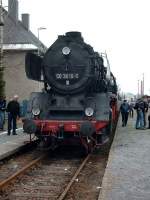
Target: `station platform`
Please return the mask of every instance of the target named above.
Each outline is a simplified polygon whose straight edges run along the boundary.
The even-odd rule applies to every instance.
[[[121,126],[121,118],[120,116],[118,123],[115,136],[111,148],[107,165],[102,184],[102,186],[98,200],[150,200],[150,129],[143,130],[139,130],[135,129],[135,118],[133,119],[129,118],[128,124],[125,128]]]
[[[22,128],[18,128],[17,131],[17,135],[12,135],[8,136],[7,133],[7,131],[0,132],[0,160],[1,160],[19,151],[22,147],[26,145],[29,140],[30,142],[30,136],[25,133],[23,133],[23,129]]]

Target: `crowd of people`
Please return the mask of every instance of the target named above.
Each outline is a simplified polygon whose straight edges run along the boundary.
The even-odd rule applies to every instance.
[[[149,109],[149,107],[147,99],[143,97],[144,98],[139,98],[136,102],[135,104],[131,102],[132,103],[128,103],[127,100],[123,100],[122,104],[121,105],[120,110],[122,117],[122,125],[123,127],[127,125],[128,119],[129,116],[133,118],[134,116],[134,109],[136,112],[136,121],[135,128],[138,129],[145,129],[149,128],[150,130],[150,114],[147,114]],[[148,127],[147,124],[147,120],[148,122]]]
[[[14,96],[8,103],[7,105],[6,102],[6,98],[2,97],[0,97],[0,131],[4,130],[5,118],[5,112],[9,113],[8,114],[8,130],[7,134],[10,135],[11,133],[11,129],[13,135],[17,135],[16,130],[16,126],[17,128],[16,123],[17,121],[20,117],[20,105],[18,101],[18,95],[14,95]]]

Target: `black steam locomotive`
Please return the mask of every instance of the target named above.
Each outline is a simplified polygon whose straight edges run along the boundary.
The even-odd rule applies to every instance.
[[[82,144],[88,153],[96,145],[101,145],[108,140],[112,124],[117,119],[117,102],[116,104],[117,87],[115,78],[109,70],[109,67],[104,66],[104,56],[94,51],[92,47],[84,42],[80,32],[68,32],[64,35],[58,36],[58,39],[52,44],[43,57],[29,52],[26,56],[26,63],[25,68],[27,77],[30,79],[43,82],[44,87],[41,92],[36,92],[32,93],[29,101],[27,115],[24,121],[24,131],[30,134],[33,133],[40,139],[43,147],[48,147],[53,148],[61,144]]]

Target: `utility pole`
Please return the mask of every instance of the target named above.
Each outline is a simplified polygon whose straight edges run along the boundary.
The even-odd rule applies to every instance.
[[[141,79],[141,98],[143,95],[143,81]]]
[[[3,11],[2,0],[0,0],[0,97],[4,97],[5,95],[5,88],[4,73],[3,58],[3,36],[4,26],[3,15]]]
[[[46,28],[44,27],[38,27],[37,32],[38,30],[38,40],[40,40],[40,31],[42,30],[46,30]],[[40,47],[40,41],[39,41],[38,54],[39,56],[40,54],[40,50],[41,52]]]
[[[139,93],[140,90],[139,89],[139,79],[138,81],[138,93],[137,98],[139,98],[140,91]]]
[[[145,83],[144,76],[144,72],[143,75],[143,92],[142,90],[144,96],[144,81]]]
[[[38,55],[39,57],[41,52],[40,45],[40,31],[42,30],[46,30],[46,28],[44,27],[40,27],[37,29],[38,33],[38,40],[39,44],[38,49]],[[42,86],[41,82],[38,82],[38,91],[40,92],[42,88]],[[41,80],[43,80],[43,73],[41,70]]]

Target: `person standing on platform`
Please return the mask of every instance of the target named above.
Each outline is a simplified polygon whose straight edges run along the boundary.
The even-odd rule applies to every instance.
[[[0,97],[0,130],[4,130],[5,117],[6,103],[5,97]]]
[[[12,126],[13,124],[13,135],[17,135],[16,132],[16,124],[17,120],[20,116],[20,106],[18,102],[18,95],[14,95],[14,96],[13,100],[10,101],[7,106],[8,118],[8,135],[12,134],[11,133]]]
[[[146,117],[147,119],[148,106],[149,108],[148,104],[147,99],[143,97],[142,99],[144,103],[144,106],[142,110],[143,114],[144,123],[144,127],[146,127],[147,122]]]
[[[123,127],[127,125],[128,117],[130,109],[130,107],[127,101],[128,100],[124,100],[122,104],[121,105],[120,109],[122,117],[122,125]]]
[[[150,113],[148,116],[148,129],[150,129]]]
[[[136,125],[135,124],[136,129],[145,129],[144,126],[144,118],[145,108],[145,104],[143,100],[141,99],[139,99],[136,103],[134,108],[135,108],[137,112]]]
[[[130,109],[129,114],[132,119],[134,116],[134,108],[133,110],[134,106],[132,102],[130,104]]]

